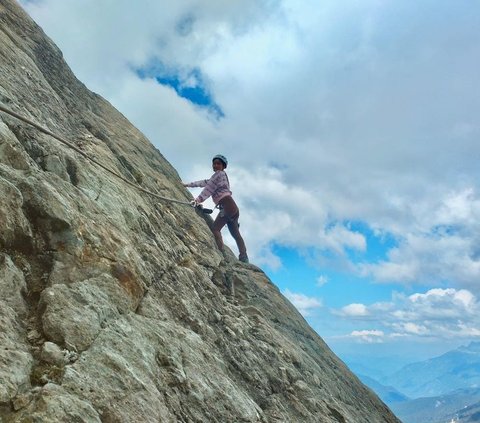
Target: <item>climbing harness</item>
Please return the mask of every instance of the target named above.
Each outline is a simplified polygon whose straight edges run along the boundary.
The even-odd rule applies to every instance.
[[[53,133],[47,129],[27,118],[7,108],[0,104],[0,111],[8,114],[34,127],[40,131],[54,138],[75,151],[90,161],[127,184],[149,195],[164,201],[185,205],[191,205],[191,202],[173,199],[165,197],[146,189],[130,181],[93,158],[68,141]],[[209,214],[213,211],[196,206],[195,208],[202,209],[203,213]]]

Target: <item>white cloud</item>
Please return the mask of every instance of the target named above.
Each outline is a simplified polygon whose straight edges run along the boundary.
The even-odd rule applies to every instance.
[[[462,190],[448,193],[437,203],[437,207],[419,214],[416,221],[417,229],[411,228],[401,236],[399,245],[388,252],[387,259],[376,263],[364,263],[358,267],[360,274],[373,277],[380,282],[431,283],[445,282],[452,283],[458,286],[464,286],[476,291],[480,288],[478,283],[480,279],[480,238],[478,234],[480,230],[480,199],[476,191],[471,188],[467,188]]]
[[[443,199],[443,203],[436,213],[436,219],[439,223],[443,223],[444,225],[455,224],[460,220],[460,221],[468,223],[478,224],[478,218],[480,211],[480,201],[476,196],[475,190],[472,188],[467,188],[460,191],[455,191],[450,193]]]
[[[453,305],[457,306],[466,312],[471,312],[473,308],[477,306],[475,296],[470,292],[464,289],[460,290],[451,289],[442,289],[438,288],[436,289],[432,289],[423,294],[417,293],[409,296],[410,303],[421,304],[426,304],[441,305],[441,303],[449,302]]]
[[[371,305],[357,304],[350,304],[333,313],[337,316],[357,322],[362,320],[372,322],[382,329],[385,335],[384,340],[402,337],[448,339],[464,339],[480,337],[480,305],[473,293],[467,290],[458,290],[450,288],[435,288],[422,293],[416,293],[408,296],[401,294],[394,295],[390,303],[375,303]]]
[[[365,251],[366,247],[366,241],[364,236],[358,232],[349,230],[348,228],[342,225],[337,224],[332,227],[322,231],[319,235],[319,242],[322,248],[328,249],[338,253],[343,254],[346,248],[349,248],[361,251]]]
[[[478,303],[475,296],[467,290],[443,289],[438,288],[429,290],[424,294],[416,293],[403,300],[403,310],[408,312],[407,319],[412,318],[430,320],[445,320],[449,319],[454,321],[466,319],[470,319],[480,311]]]
[[[179,97],[173,89],[160,85],[151,79],[141,80],[132,73],[124,75],[120,91],[112,94],[110,101],[115,105],[122,105],[122,111],[128,115],[131,122],[138,127],[143,129],[144,134],[150,139],[157,139],[157,146],[162,154],[174,161],[180,161],[188,156],[204,157],[207,165],[202,168],[209,173],[196,178],[196,180],[209,176],[211,170],[209,166],[210,156],[205,154],[208,139],[211,148],[219,144],[219,137],[218,130],[212,126],[210,119],[206,111],[201,111],[187,100]],[[180,172],[186,181],[195,172],[197,177],[199,173],[196,166],[191,164]]]
[[[322,307],[322,301],[315,297],[310,297],[300,293],[294,293],[287,289],[283,293],[292,303],[303,316],[306,317],[311,315],[313,310],[317,309]]]
[[[474,327],[463,323],[464,322],[460,322],[457,328],[455,328],[456,332],[451,335],[456,335],[461,337],[464,338],[480,338],[480,329],[478,325]]]
[[[328,283],[329,279],[327,276],[323,275],[320,275],[316,280],[316,285],[317,287],[321,287]]]
[[[357,340],[364,343],[382,343],[384,339],[384,332],[380,330],[358,330],[356,331],[352,331],[347,337]]]
[[[427,327],[411,322],[406,322],[408,323],[394,324],[392,326],[396,331],[398,337],[398,334],[413,335],[425,335],[429,334]]]
[[[360,317],[368,316],[369,314],[367,307],[363,304],[354,303],[343,307],[341,310],[342,315],[350,317],[357,317],[362,316]]]

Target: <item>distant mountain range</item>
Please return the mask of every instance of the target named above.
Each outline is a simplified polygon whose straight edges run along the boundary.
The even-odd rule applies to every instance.
[[[480,389],[470,389],[466,390],[459,390],[446,395],[434,397],[420,398],[403,402],[389,403],[390,409],[401,419],[403,423],[449,423],[453,420],[455,423],[466,422],[480,422]]]
[[[392,355],[392,356],[377,356],[372,357],[371,354],[363,355],[346,354],[341,356],[342,359],[355,374],[360,375],[365,375],[377,381],[380,381],[409,364],[418,360],[418,358]]]
[[[473,342],[466,346],[463,346],[437,357],[420,362],[409,364],[392,374],[376,379],[371,374],[367,376],[357,372],[357,376],[381,398],[404,423],[467,423],[480,422],[480,342]]]
[[[368,376],[357,374],[357,375],[361,381],[375,392],[382,400],[384,402],[389,405],[397,403],[404,402],[409,400],[409,398],[397,390],[393,387],[383,385],[374,379]]]
[[[443,395],[447,394],[458,389],[480,388],[480,342],[472,342],[467,346],[463,346],[437,357],[424,361],[407,365],[400,370],[389,376],[382,378],[380,381],[383,385],[392,386],[402,393],[411,398],[431,397]]]

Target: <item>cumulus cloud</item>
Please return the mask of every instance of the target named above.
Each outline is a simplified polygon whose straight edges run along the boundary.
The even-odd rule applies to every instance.
[[[361,317],[368,316],[369,314],[367,307],[363,304],[354,303],[346,306],[341,309],[341,313],[343,316],[352,317]]]
[[[322,231],[319,235],[319,241],[323,248],[342,254],[345,250],[345,248],[349,248],[361,251],[365,251],[366,247],[366,241],[364,236],[358,232],[350,230],[343,225],[335,224],[334,226]]]
[[[384,339],[384,335],[383,331],[379,330],[356,330],[358,331],[353,331],[345,337],[361,342],[366,343],[382,343]]]
[[[431,283],[446,282],[464,286],[476,291],[480,277],[480,238],[478,234],[480,230],[480,198],[476,189],[471,187],[449,192],[437,200],[437,206],[428,211],[426,207],[418,207],[419,214],[416,220],[417,229],[413,228],[406,228],[407,232],[399,235],[399,244],[387,253],[387,259],[374,263],[365,263],[358,266],[360,274],[372,277],[381,282],[402,282],[411,283],[416,282]]]
[[[337,316],[358,321],[363,319],[371,324],[375,324],[384,334],[384,340],[401,337],[449,339],[464,339],[480,337],[480,305],[475,294],[465,289],[458,290],[451,288],[435,288],[422,293],[416,293],[408,296],[401,294],[394,295],[390,303],[375,303],[371,305],[357,304],[350,304],[337,311],[333,311]]]
[[[310,297],[300,293],[294,293],[287,289],[283,293],[292,303],[297,309],[304,317],[310,316],[314,310],[322,307],[322,301],[315,297]]]
[[[395,335],[426,335],[430,334],[426,326],[410,322],[406,322],[408,323],[396,323],[392,324],[392,326],[395,330]]]

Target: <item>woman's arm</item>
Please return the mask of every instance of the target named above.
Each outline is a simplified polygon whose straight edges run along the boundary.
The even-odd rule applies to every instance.
[[[199,180],[201,181],[197,181],[188,183],[183,183],[183,186],[186,187],[204,187],[208,184],[209,180]]]
[[[201,193],[200,193],[196,199],[197,203],[202,203],[216,191],[218,187],[218,182],[222,172],[218,171],[214,173],[210,179],[206,181],[206,184],[204,188]]]

